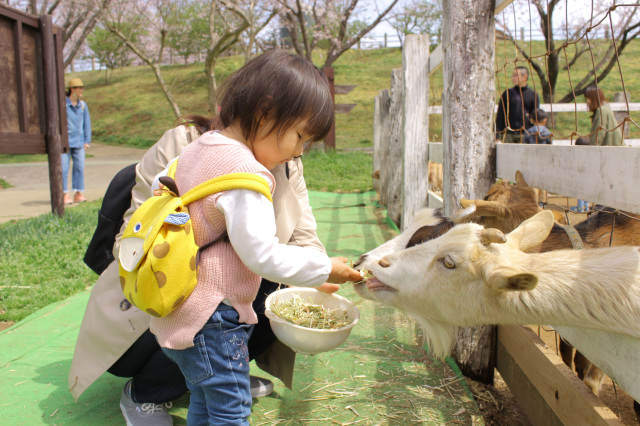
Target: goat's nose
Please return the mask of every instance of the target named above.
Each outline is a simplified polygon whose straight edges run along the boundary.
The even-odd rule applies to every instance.
[[[353,268],[356,268],[364,262],[367,257],[367,254],[364,254],[360,256],[353,266]]]
[[[378,263],[380,266],[385,268],[390,266],[391,264],[387,258],[386,259],[386,256],[380,259]]]

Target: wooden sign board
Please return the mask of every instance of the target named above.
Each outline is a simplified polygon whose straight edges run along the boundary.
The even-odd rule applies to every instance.
[[[334,85],[335,95],[345,95],[350,93],[356,86],[357,85]]]

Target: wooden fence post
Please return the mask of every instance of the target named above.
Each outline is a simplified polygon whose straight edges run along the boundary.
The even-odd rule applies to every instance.
[[[472,2],[460,0],[443,1],[443,44],[444,49],[443,92],[443,195],[445,215],[450,216],[459,208],[461,198],[475,199],[482,198],[494,180],[495,174],[495,143],[493,135],[494,105],[494,45],[495,41],[494,0],[480,0]],[[494,375],[496,330],[491,326],[460,329],[459,338],[453,354],[464,375],[486,383],[492,382]]]
[[[429,76],[428,68],[429,54],[429,34],[407,35],[403,47],[403,130],[403,173],[401,229],[405,229],[411,223],[416,212],[426,205],[428,193],[428,139]]]
[[[403,141],[402,123],[403,117],[402,112],[403,96],[402,69],[393,69],[391,76],[391,94],[388,125],[388,139],[383,147],[381,154],[385,160],[383,166],[381,163],[381,190],[385,195],[386,204],[388,217],[399,227],[402,211],[402,199],[401,194],[402,190],[403,162]]]
[[[617,92],[614,94],[614,98],[613,102],[618,103],[631,103],[630,95],[631,94],[627,93],[625,98],[625,92]],[[625,111],[615,111],[614,115],[619,125],[627,116],[629,114]],[[625,123],[621,128],[623,132],[623,137],[627,140],[630,136],[630,127],[629,123]]]
[[[39,18],[42,41],[43,70],[45,109],[46,143],[49,167],[49,176],[52,211],[61,217],[64,213],[62,176],[61,167],[61,155],[62,151],[59,106],[58,90],[52,17],[48,15],[44,15]]]
[[[331,67],[324,67],[322,70],[324,74],[327,78],[329,82],[330,90],[334,104],[335,109],[335,97],[334,92],[335,94],[334,81],[334,69]],[[326,136],[325,141],[325,152],[328,148],[331,149],[335,149],[335,112],[334,114],[334,121],[328,135]]]
[[[383,200],[383,192],[381,189],[380,176],[383,163],[381,153],[383,143],[386,144],[388,140],[388,127],[390,102],[389,91],[385,89],[379,91],[379,95],[375,97],[374,110],[373,141],[373,183],[374,189],[379,195],[381,205],[386,205],[386,199]]]

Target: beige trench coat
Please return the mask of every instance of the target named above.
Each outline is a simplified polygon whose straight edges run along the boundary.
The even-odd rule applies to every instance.
[[[121,357],[149,326],[150,316],[133,306],[126,310],[121,310],[120,305],[124,298],[120,286],[117,262],[112,262],[93,286],[80,329],[68,378],[69,390],[76,401],[86,389]],[[287,179],[284,165],[272,170],[276,183],[276,190],[273,199],[277,231],[276,235],[281,243],[312,247],[326,252],[316,234],[316,223],[311,210],[300,160],[289,161],[289,179]],[[132,191],[132,204],[124,217],[123,231],[134,210],[151,195],[150,186],[155,176],[164,169],[169,161],[178,156],[187,145],[199,136],[195,127],[180,126],[166,132],[163,136],[144,156],[136,168],[136,183]],[[259,367],[282,380],[287,386],[291,387],[295,357],[294,352],[277,340],[274,345],[256,360]],[[116,259],[121,234],[115,239],[114,254]]]

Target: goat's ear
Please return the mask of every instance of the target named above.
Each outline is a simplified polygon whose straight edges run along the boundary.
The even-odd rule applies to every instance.
[[[554,224],[554,217],[552,212],[548,210],[544,210],[521,223],[515,230],[508,234],[507,239],[507,243],[509,246],[520,250],[526,252],[539,245],[547,238]]]
[[[487,278],[487,283],[492,290],[499,291],[529,291],[534,289],[538,282],[538,277],[534,274],[525,272],[508,267],[502,267],[492,272]]]
[[[517,187],[518,186],[527,187],[529,186],[525,180],[522,174],[518,169],[516,172],[515,179]]]

